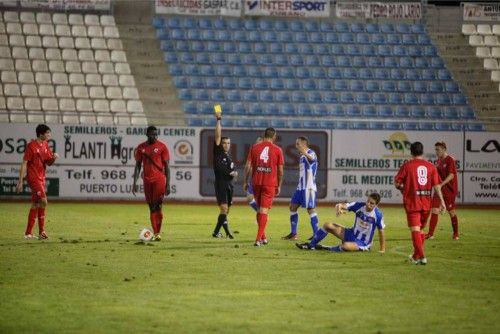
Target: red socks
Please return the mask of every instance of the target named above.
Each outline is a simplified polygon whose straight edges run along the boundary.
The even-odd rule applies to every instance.
[[[256,241],[260,241],[260,240],[264,239],[266,226],[267,226],[268,216],[267,214],[257,213],[258,232],[257,234]]]
[[[455,214],[455,216],[451,218],[451,222],[454,236],[455,235],[458,235],[458,218]]]
[[[28,221],[26,229],[25,234],[26,235],[32,234],[32,230],[36,220],[38,213],[38,208],[31,208],[29,212],[28,219]]]
[[[45,224],[45,208],[38,208],[38,218],[39,234],[40,234],[46,230],[44,228]]]
[[[412,231],[411,233],[414,250],[413,258],[416,260],[421,259],[421,258],[425,257],[424,252],[422,238],[422,233],[419,231]]]
[[[154,234],[156,234],[160,233],[162,224],[163,215],[161,211],[157,212],[151,212],[150,215],[151,226],[152,226]]]
[[[436,214],[431,214],[430,224],[429,229],[429,235],[433,236],[438,222],[438,217],[440,217]]]

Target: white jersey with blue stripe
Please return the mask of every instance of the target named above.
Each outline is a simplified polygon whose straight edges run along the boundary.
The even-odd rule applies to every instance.
[[[318,161],[316,153],[312,149],[308,149],[307,154],[313,158],[311,161],[304,155],[300,155],[299,166],[299,180],[297,190],[308,190],[317,191],[316,180],[315,182],[318,165]]]
[[[356,239],[361,241],[369,247],[371,247],[374,235],[375,229],[381,230],[385,228],[385,226],[382,212],[377,206],[370,212],[366,211],[366,202],[352,202],[347,204],[347,210],[355,213],[355,220],[354,224],[352,228]]]

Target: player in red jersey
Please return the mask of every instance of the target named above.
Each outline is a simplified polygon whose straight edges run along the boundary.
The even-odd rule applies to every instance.
[[[46,180],[46,166],[52,165],[59,156],[57,153],[53,153],[48,145],[48,141],[51,137],[51,130],[46,124],[39,124],[36,128],[36,132],[37,138],[31,141],[26,147],[20,170],[19,179],[16,188],[17,193],[22,192],[24,176],[26,173],[26,179],[31,190],[32,204],[29,212],[27,225],[24,237],[27,239],[34,239],[32,231],[36,218],[38,218],[39,233],[38,240],[48,239],[45,229],[45,211],[48,203],[45,190]]]
[[[275,128],[267,128],[264,133],[263,141],[252,146],[249,153],[246,164],[243,182],[243,188],[246,193],[248,191],[249,177],[252,176],[252,181],[254,196],[258,208],[257,217],[258,230],[256,240],[254,245],[259,246],[267,244],[267,240],[265,234],[265,230],[268,219],[268,213],[272,205],[274,197],[279,195],[283,178],[284,157],[281,148],[274,144],[277,135]]]
[[[458,180],[455,159],[447,153],[447,148],[445,142],[437,142],[435,145],[436,154],[438,158],[437,169],[442,181],[441,184],[441,188],[445,204],[450,217],[453,231],[453,240],[459,240],[458,225],[458,219],[456,212],[455,200],[458,193]],[[429,232],[426,236],[426,239],[432,239],[438,222],[439,206],[439,199],[435,193],[432,203],[432,211],[430,221]]]
[[[445,210],[445,205],[440,184],[440,179],[436,168],[434,165],[423,158],[423,144],[419,142],[413,142],[410,147],[412,159],[404,163],[399,170],[395,178],[395,187],[401,191],[403,195],[403,201],[407,217],[408,228],[410,228],[414,250],[413,254],[409,256],[409,263],[427,265],[427,260],[424,254],[424,243],[425,235],[421,232],[425,225],[431,208],[432,190],[434,189],[440,201],[440,210]]]
[[[153,126],[149,126],[146,133],[147,141],[139,144],[135,151],[135,158],[136,162],[132,190],[134,197],[137,190],[137,182],[141,169],[141,165],[144,165],[143,181],[145,198],[150,210],[150,219],[154,234],[153,240],[157,241],[161,241],[161,229],[163,216],[162,209],[163,197],[170,195],[170,186],[169,151],[166,144],[158,140],[158,132],[157,128]]]

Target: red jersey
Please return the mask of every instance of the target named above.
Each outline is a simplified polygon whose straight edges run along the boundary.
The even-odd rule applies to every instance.
[[[276,145],[269,141],[264,141],[253,145],[248,156],[247,161],[250,161],[252,168],[252,185],[259,185],[277,187],[278,185],[278,167],[284,165],[284,159],[282,149]]]
[[[28,182],[44,183],[45,181],[46,166],[54,157],[53,153],[48,145],[47,141],[40,142],[37,140],[32,140],[26,147],[23,159],[27,162],[27,178]]]
[[[433,186],[434,186],[440,183],[440,179],[436,167],[431,163],[423,159],[412,159],[403,164],[400,169],[395,178],[395,182],[403,185],[402,191],[403,195],[403,201],[406,211],[428,211],[431,207]]]
[[[458,179],[455,160],[452,156],[448,155],[444,158],[437,161],[437,167],[438,173],[442,181],[444,181],[448,175],[453,174],[454,178],[449,182],[442,187],[442,191],[444,196],[456,196],[458,193]]]
[[[138,162],[142,162],[144,166],[144,181],[154,181],[165,176],[165,161],[169,161],[169,151],[167,145],[158,140],[154,143],[150,145],[147,141],[142,143],[136,148],[135,153],[135,160]]]

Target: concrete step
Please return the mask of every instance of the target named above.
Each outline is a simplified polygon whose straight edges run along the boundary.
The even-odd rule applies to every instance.
[[[444,59],[448,66],[448,67],[463,68],[482,68],[483,64],[482,60],[474,55],[468,55],[464,56],[458,55],[442,55],[441,57]]]
[[[442,45],[437,45],[437,49],[439,54],[442,55],[456,55],[461,56],[459,55],[468,56],[475,56],[475,52],[473,48],[468,45],[451,45],[446,44]]]
[[[120,34],[120,38],[124,40],[127,39],[132,39],[140,41],[145,39],[148,40],[156,40],[156,33],[155,29],[151,24],[147,25],[125,24],[117,24]]]
[[[431,33],[430,35],[431,39],[435,42],[436,45],[468,45],[468,38],[459,33]]]

